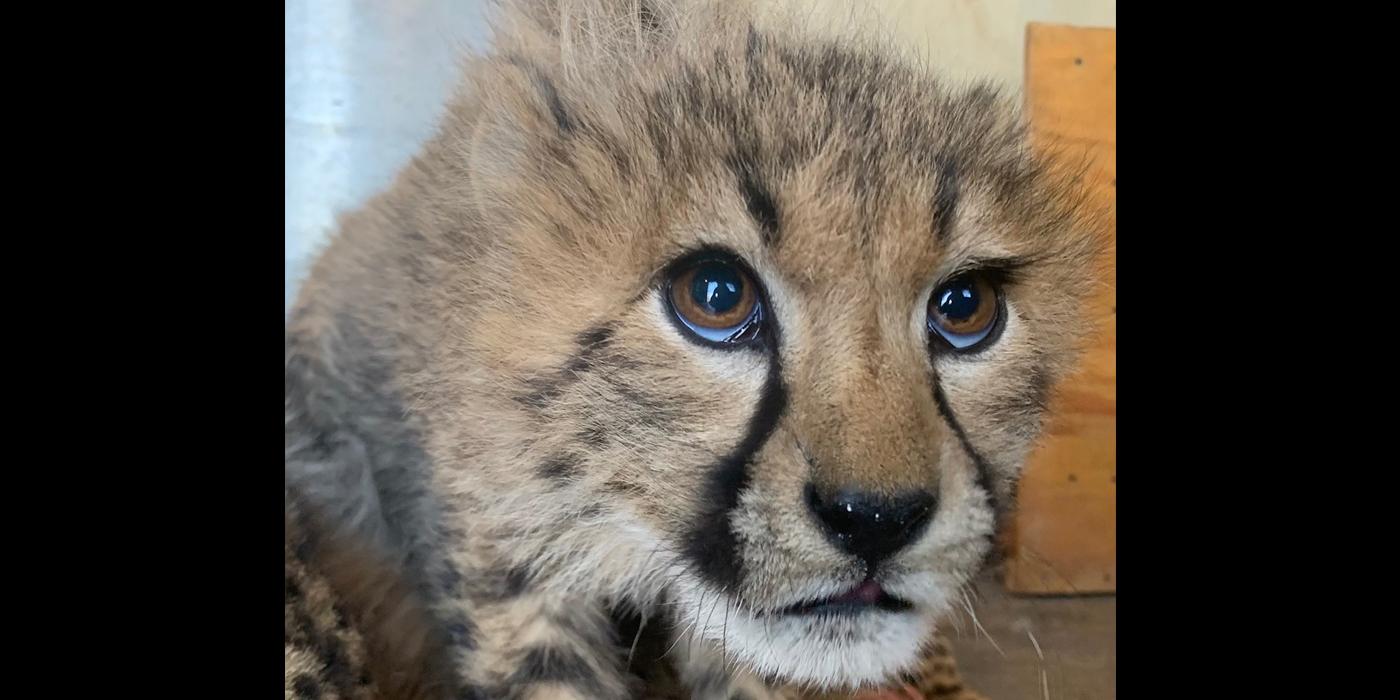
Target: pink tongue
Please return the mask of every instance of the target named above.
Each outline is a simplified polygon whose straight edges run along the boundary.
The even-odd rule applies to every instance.
[[[882,593],[882,588],[877,582],[868,580],[850,591],[835,598],[833,602],[857,602],[869,604],[873,604],[877,602]]]

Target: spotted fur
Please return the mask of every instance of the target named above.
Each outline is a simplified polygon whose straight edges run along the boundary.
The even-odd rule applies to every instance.
[[[286,501],[284,552],[285,697],[301,700],[343,699],[428,700],[453,697],[456,681],[447,660],[441,635],[401,566],[359,541],[336,532],[311,514],[293,493]]]
[[[309,275],[286,326],[286,482],[341,532],[393,561],[429,613],[463,697],[623,698],[642,692],[617,615],[636,615],[664,633],[681,680],[696,697],[779,697],[785,686],[836,690],[885,685],[918,667],[936,621],[979,567],[1043,417],[1047,391],[1069,366],[1085,327],[1083,308],[1100,239],[1080,211],[1072,180],[1027,150],[1014,108],[988,86],[947,86],[867,39],[821,35],[733,0],[680,4],[659,0],[520,0],[500,7],[496,44],[469,63],[438,131],[387,191],[348,217]],[[771,324],[761,343],[718,350],[692,342],[669,317],[661,292],[672,262],[701,249],[722,250],[746,262],[761,285]],[[874,569],[831,544],[809,509],[808,493],[845,489],[884,495],[923,492],[938,506],[917,540]],[[927,299],[938,282],[971,267],[997,268],[1005,279],[1006,318],[995,344],[971,357],[937,350],[923,325]],[[788,615],[784,608],[851,589],[869,575],[913,608],[840,617]]]

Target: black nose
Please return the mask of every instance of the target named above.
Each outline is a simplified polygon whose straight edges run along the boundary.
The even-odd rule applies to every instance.
[[[935,510],[935,497],[927,492],[915,492],[892,498],[854,492],[844,491],[830,498],[822,497],[815,487],[809,484],[806,489],[807,504],[823,525],[829,538],[844,551],[862,558],[871,570],[883,560],[912,542],[919,536]]]

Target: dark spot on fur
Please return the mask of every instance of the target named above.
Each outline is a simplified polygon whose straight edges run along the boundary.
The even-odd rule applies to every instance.
[[[959,693],[963,691],[963,684],[955,682],[951,684],[939,683],[934,683],[929,690],[935,695],[951,695]]]
[[[516,400],[520,403],[531,408],[544,409],[562,393],[563,388],[559,383],[549,379],[535,378],[524,382],[529,389],[528,393],[517,396]]]
[[[760,177],[757,168],[750,160],[736,157],[731,159],[730,166],[736,176],[740,192],[744,198],[747,210],[754,221],[758,224],[765,243],[774,244],[779,233],[779,212],[773,196]]]
[[[563,373],[566,379],[572,378],[576,379],[578,375],[590,370],[598,357],[611,341],[613,330],[607,327],[596,327],[580,334],[576,339],[580,350],[563,366]]]
[[[534,72],[534,78],[547,103],[552,116],[559,130],[566,135],[571,135],[575,129],[575,125],[567,110],[554,82],[537,69]]]
[[[732,452],[705,471],[710,475],[699,513],[685,545],[685,552],[698,566],[700,573],[712,583],[733,589],[739,586],[741,571],[737,541],[729,519],[750,479],[749,464],[775,429],[788,401],[778,354],[775,350],[771,356],[769,372],[760,398],[743,439]],[[779,347],[775,326],[773,326],[773,348]]]
[[[663,425],[674,417],[674,401],[661,398],[636,389],[624,383],[615,377],[609,376],[607,380],[610,388],[614,391],[635,410],[634,416],[638,420],[643,421],[650,425]]]
[[[1035,408],[1043,411],[1047,408],[1050,390],[1050,379],[1045,366],[1038,365],[1033,367],[1028,381],[1029,385],[1028,395],[1030,404]]]
[[[1007,426],[1022,426],[1026,429],[1031,429],[1043,419],[1048,407],[1050,385],[1044,366],[1032,366],[1027,371],[1025,390],[1002,397],[995,405],[988,407],[986,416],[992,423]]]
[[[622,494],[643,494],[648,492],[645,486],[631,481],[624,480],[619,477],[615,476],[605,481],[604,488],[612,492]]]
[[[613,329],[607,326],[597,326],[581,333],[576,337],[576,341],[579,346],[584,349],[593,349],[608,343],[611,339],[614,333]]]
[[[319,698],[321,691],[320,686],[316,679],[310,675],[304,673],[297,675],[293,682],[293,689],[297,696],[303,698],[312,699]]]
[[[284,633],[290,643],[311,647],[315,647],[320,643],[316,636],[316,626],[303,606],[295,606],[292,611],[292,621],[284,628]]]
[[[961,185],[959,171],[952,159],[940,156],[937,160],[937,179],[935,185],[933,234],[937,240],[946,242],[951,232],[960,195]]]
[[[574,477],[578,472],[579,467],[576,458],[570,455],[561,455],[550,458],[536,468],[537,474],[543,478],[557,482],[566,482]]]
[[[605,447],[610,440],[610,433],[605,427],[595,422],[590,422],[576,434],[577,439],[594,448],[598,448]]]
[[[593,368],[595,360],[611,341],[613,330],[608,326],[597,326],[581,333],[575,338],[579,349],[562,367],[555,377],[530,379],[525,382],[530,392],[516,397],[516,401],[526,406],[538,409],[543,409],[560,396],[564,389]]]
[[[444,628],[447,633],[449,643],[453,646],[465,649],[475,649],[477,629],[473,623],[463,615],[458,612]]]
[[[747,29],[745,52],[745,56],[746,64],[750,72],[750,76],[759,69],[758,56],[762,48],[762,39],[754,26],[750,24]]]
[[[607,155],[612,162],[619,180],[630,183],[633,173],[633,167],[630,154],[611,136],[590,124],[585,124],[587,135],[590,143]]]
[[[471,591],[474,598],[483,601],[504,601],[519,597],[529,591],[534,578],[529,567],[521,565],[504,568],[497,567],[473,577]]]
[[[503,595],[507,597],[517,597],[523,593],[530,584],[532,577],[531,573],[528,567],[524,566],[514,566],[507,570],[504,580],[504,585],[502,591]]]
[[[506,683],[516,686],[545,683],[573,684],[591,689],[597,688],[598,682],[592,669],[584,658],[573,651],[557,647],[536,647],[529,650]]]
[[[728,700],[753,700],[751,696],[741,690],[735,690],[728,695]]]
[[[459,589],[462,581],[462,576],[455,566],[451,561],[446,561],[440,575],[439,582],[445,595],[453,597]]]
[[[657,11],[652,7],[651,3],[643,1],[638,3],[637,12],[637,16],[643,32],[650,34],[654,34],[662,28],[661,18]]]
[[[309,562],[316,552],[315,545],[310,538],[302,537],[296,543],[294,547],[293,555],[296,560],[302,562]]]
[[[340,640],[328,634],[321,637],[318,652],[319,657],[323,661],[325,669],[325,677],[336,687],[343,690],[347,690],[353,686],[351,674],[352,670]]]
[[[459,690],[457,694],[457,700],[487,700],[488,696],[482,689],[470,684],[464,684]]]
[[[349,617],[341,602],[338,601],[332,604],[331,610],[333,617],[333,623],[336,628],[343,630],[349,628]]]

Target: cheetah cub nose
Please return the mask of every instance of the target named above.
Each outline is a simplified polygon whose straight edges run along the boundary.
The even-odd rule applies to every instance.
[[[814,486],[809,485],[806,490],[807,505],[825,528],[828,538],[842,550],[863,559],[871,574],[878,564],[914,541],[921,533],[935,510],[936,500],[932,494],[922,491],[891,497],[848,491],[842,491],[830,497],[823,497]]]

